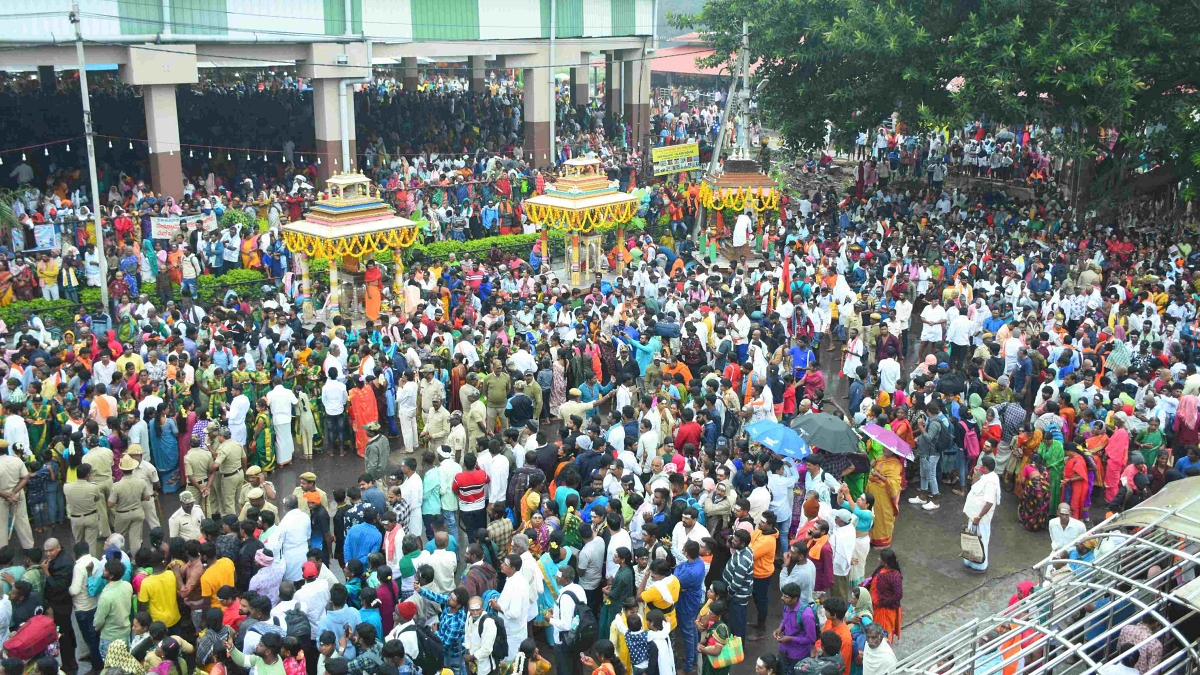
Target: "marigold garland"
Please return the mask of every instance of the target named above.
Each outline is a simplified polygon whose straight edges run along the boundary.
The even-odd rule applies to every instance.
[[[526,212],[532,222],[539,225],[543,224],[556,229],[582,233],[590,233],[598,228],[603,230],[612,223],[628,223],[636,213],[637,201],[631,200],[624,202],[578,210],[526,201],[525,206]]]
[[[284,230],[283,235],[287,248],[294,253],[303,253],[313,258],[338,258],[346,256],[361,258],[373,253],[411,247],[416,242],[419,235],[418,228],[400,228],[384,231],[327,239],[302,233]]]
[[[701,205],[707,208],[720,210],[727,209],[744,210],[747,205],[759,212],[777,209],[779,202],[779,190],[761,187],[755,188],[722,188],[716,191],[708,183],[703,183],[700,188],[698,198]]]

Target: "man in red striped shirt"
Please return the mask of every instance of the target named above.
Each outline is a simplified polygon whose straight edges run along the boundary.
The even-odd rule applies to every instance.
[[[486,510],[486,487],[489,481],[486,471],[477,466],[477,456],[473,453],[467,453],[464,458],[463,464],[464,470],[456,474],[452,480],[451,487],[459,502],[460,519],[469,542],[474,542],[476,531],[487,527]]]

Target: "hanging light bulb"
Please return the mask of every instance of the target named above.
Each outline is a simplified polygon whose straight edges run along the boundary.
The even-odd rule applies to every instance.
[[[22,161],[26,161],[26,155],[23,151],[22,156]]]
[[[317,160],[317,164],[320,165],[322,164],[322,161],[320,155]]]
[[[305,161],[302,155],[300,157],[300,163],[302,163],[302,165]]]
[[[111,149],[113,146],[112,139],[108,140],[108,147]]]
[[[152,154],[153,152],[152,147],[148,145],[147,147],[148,153]]]
[[[70,152],[70,146],[69,142],[66,146],[66,151],[69,152]]]
[[[132,150],[134,149],[132,141],[130,141],[129,145],[129,149]]]
[[[194,156],[194,151],[190,150],[189,151],[189,158],[193,158]]]
[[[231,154],[227,153],[227,161],[231,161]]]
[[[0,158],[0,166],[4,165],[3,164],[3,160],[1,156]]]
[[[208,159],[212,159],[212,155],[211,151],[208,151]]]
[[[247,161],[250,161],[251,159],[251,157],[249,153],[247,153]]]
[[[265,152],[263,156],[263,160],[264,162],[268,161],[267,155]]]

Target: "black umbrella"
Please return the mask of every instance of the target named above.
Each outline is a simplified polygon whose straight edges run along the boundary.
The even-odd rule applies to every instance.
[[[790,424],[812,448],[819,448],[828,452],[841,454],[859,452],[859,441],[858,437],[851,428],[842,418],[826,413],[815,413],[797,416]]]

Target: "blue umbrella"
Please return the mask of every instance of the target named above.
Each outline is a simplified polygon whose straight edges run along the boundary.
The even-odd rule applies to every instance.
[[[808,443],[795,431],[780,423],[765,420],[746,425],[745,430],[752,441],[762,444],[772,452],[790,457],[801,461],[810,454]]]

